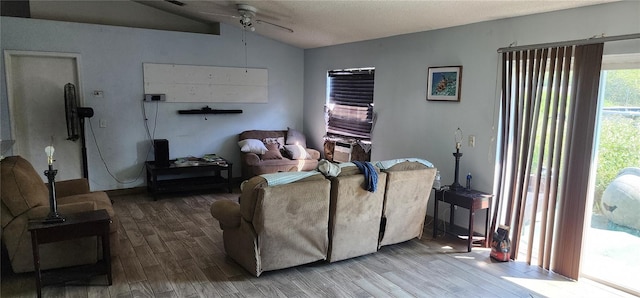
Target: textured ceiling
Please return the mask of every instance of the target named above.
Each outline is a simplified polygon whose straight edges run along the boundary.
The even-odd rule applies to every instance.
[[[465,0],[417,0],[413,1],[399,0],[335,0],[331,1],[321,0],[294,0],[194,1],[183,0],[184,6],[178,6],[162,0],[138,2],[167,11],[201,21],[228,23],[240,27],[239,19],[226,16],[204,14],[203,12],[227,15],[237,15],[236,3],[248,4],[258,9],[256,18],[293,29],[293,33],[265,24],[255,24],[256,33],[304,49],[320,47],[450,27],[479,22],[598,4],[619,0],[537,0],[533,1],[517,0]]]

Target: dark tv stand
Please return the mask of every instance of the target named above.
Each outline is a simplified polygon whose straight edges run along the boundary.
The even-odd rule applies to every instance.
[[[183,165],[176,165],[175,160],[171,160],[169,167],[160,167],[156,166],[154,161],[146,161],[147,185],[147,189],[156,199],[156,195],[163,193],[208,190],[219,188],[227,188],[230,194],[232,191],[232,164],[226,160],[222,159],[223,163],[217,162],[213,162],[198,161],[197,165],[193,164]],[[226,172],[226,177],[222,176],[222,172]]]

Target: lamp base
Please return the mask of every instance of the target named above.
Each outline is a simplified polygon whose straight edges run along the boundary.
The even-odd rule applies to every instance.
[[[450,185],[450,189],[456,191],[454,190],[459,190],[464,188],[463,186],[456,182],[454,182],[454,183]]]
[[[66,219],[59,214],[57,213],[51,213],[46,217],[48,218],[43,219],[42,223],[47,224],[61,223],[65,221]]]

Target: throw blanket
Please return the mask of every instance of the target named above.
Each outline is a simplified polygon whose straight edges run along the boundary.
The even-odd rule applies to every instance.
[[[328,177],[336,177],[340,174],[341,170],[341,167],[335,164],[324,159],[323,159],[319,161],[317,169],[319,171],[323,174]]]
[[[399,163],[407,161],[412,162],[417,162],[421,163],[426,166],[432,168],[434,167],[432,163],[426,160],[417,158],[402,158],[398,159],[381,161],[376,162],[376,166],[382,170],[386,170]]]
[[[314,175],[321,174],[317,171],[309,171],[307,172],[284,172],[265,174],[259,175],[267,181],[268,186],[282,185],[294,182]]]
[[[375,168],[371,163],[367,162],[353,161],[352,163],[356,165],[363,174],[366,182],[366,187],[362,187],[370,192],[375,192],[377,188],[378,175]]]

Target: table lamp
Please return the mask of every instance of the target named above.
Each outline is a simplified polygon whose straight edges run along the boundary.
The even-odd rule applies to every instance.
[[[55,190],[55,177],[58,171],[53,169],[53,155],[55,151],[54,147],[50,145],[45,148],[45,152],[47,156],[48,166],[48,170],[45,170],[44,174],[48,179],[48,183],[50,206],[50,211],[47,217],[42,221],[45,223],[60,223],[65,221],[65,218],[60,215],[57,211],[57,206]]]
[[[453,190],[458,190],[463,188],[461,184],[460,186],[459,179],[459,165],[460,157],[464,154],[459,151],[461,147],[461,142],[463,138],[462,132],[460,128],[458,128],[454,133],[456,152],[452,153],[455,158],[455,172],[454,181],[451,185],[450,188]]]

